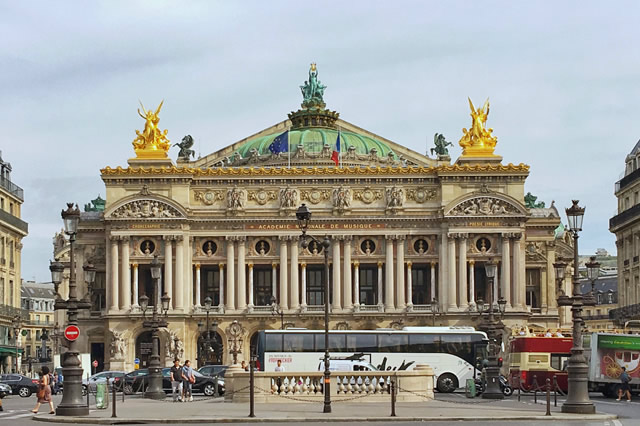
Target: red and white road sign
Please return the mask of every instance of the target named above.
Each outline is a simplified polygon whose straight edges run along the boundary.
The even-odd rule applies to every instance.
[[[79,336],[80,332],[78,327],[74,325],[70,325],[65,328],[64,332],[64,336],[67,340],[72,341],[76,340]]]
[[[98,367],[98,361],[96,360],[95,359],[92,363],[93,367],[96,368]]]

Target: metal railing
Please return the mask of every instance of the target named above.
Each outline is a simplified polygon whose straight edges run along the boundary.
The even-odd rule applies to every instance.
[[[22,201],[24,201],[24,192],[22,188],[17,185],[13,183],[8,179],[4,178],[0,178],[0,186],[5,189],[13,195],[20,199]]]

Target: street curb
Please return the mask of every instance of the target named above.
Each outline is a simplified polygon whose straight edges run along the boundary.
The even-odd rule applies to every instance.
[[[340,422],[420,422],[443,421],[490,421],[523,420],[555,421],[560,420],[618,420],[618,415],[605,414],[585,415],[571,415],[557,414],[549,416],[511,416],[489,417],[453,417],[449,416],[433,417],[320,417],[306,418],[302,417],[294,418],[251,418],[247,417],[239,418],[198,418],[166,419],[134,418],[100,418],[78,417],[33,417],[32,420],[41,422],[71,424],[102,424],[106,425],[129,424],[193,424],[216,423],[269,423]]]

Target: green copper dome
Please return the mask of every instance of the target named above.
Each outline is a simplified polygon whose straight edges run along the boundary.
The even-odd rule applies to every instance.
[[[327,128],[309,128],[289,130],[289,149],[292,154],[296,151],[298,145],[302,145],[306,153],[320,153],[325,144],[329,145],[330,149],[334,150],[338,134],[338,130]],[[341,143],[341,152],[346,153],[350,147],[354,147],[357,154],[366,155],[374,148],[378,157],[387,157],[391,151],[394,159],[397,157],[393,151],[386,143],[368,136],[346,131],[340,131]],[[256,149],[259,155],[266,155],[271,154],[269,147],[275,138],[283,132],[279,132],[264,136],[258,137],[244,143],[237,151],[242,157],[247,157],[253,149]]]

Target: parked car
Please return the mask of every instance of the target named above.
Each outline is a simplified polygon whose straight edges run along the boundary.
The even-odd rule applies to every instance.
[[[9,385],[2,383],[0,383],[0,399],[12,394],[11,388]]]
[[[223,395],[225,391],[225,384],[224,379],[226,370],[230,367],[227,365],[207,365],[198,369],[197,371],[204,375],[212,376],[217,378],[218,384],[218,394]]]
[[[87,378],[83,379],[82,384],[83,391],[83,395],[86,395],[87,389],[91,392],[95,392],[97,388],[97,383],[100,381],[106,381],[109,387],[113,386],[113,385],[117,378],[121,378],[125,376],[126,373],[121,371],[103,371]],[[116,385],[116,390],[120,387]]]
[[[125,394],[131,394],[144,391],[148,388],[148,369],[139,369],[126,374],[123,379]],[[204,375],[194,370],[196,381],[193,385],[193,392],[201,392],[208,396],[215,396],[217,384],[216,378]],[[162,368],[162,374],[163,378],[162,382],[163,390],[168,393],[171,393],[170,368]],[[220,395],[220,388],[218,388],[218,395]]]
[[[32,379],[23,375],[15,374],[2,374],[0,377],[0,383],[8,384],[11,388],[12,394],[16,395],[20,395],[22,397],[29,397],[33,393],[37,392],[38,388],[38,379]]]

